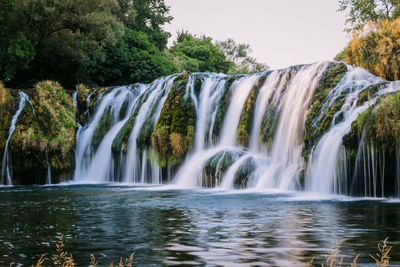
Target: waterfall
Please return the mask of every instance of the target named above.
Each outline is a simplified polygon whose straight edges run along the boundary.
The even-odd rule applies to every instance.
[[[155,166],[154,162],[147,164],[147,159],[145,151],[142,156],[138,157],[139,152],[136,144],[136,140],[144,124],[150,119],[154,125],[156,123],[173,82],[175,75],[160,79],[150,85],[137,84],[131,87],[119,87],[109,91],[106,90],[98,95],[96,100],[89,100],[87,106],[94,101],[96,106],[94,114],[87,124],[79,129],[77,136],[76,163],[75,174],[74,180],[83,183],[99,183],[121,181],[126,183],[141,182],[147,181],[148,170],[149,168],[152,177],[149,181],[160,183],[160,170]],[[113,144],[118,136],[130,126],[127,124],[131,124],[132,128],[127,145],[127,155],[117,160],[113,155],[112,150]],[[93,139],[95,134],[102,128],[107,126],[101,124],[105,121],[109,123],[109,128],[104,135],[97,147],[93,147]],[[89,95],[88,99],[92,97],[93,92]],[[124,116],[120,117],[123,112]]]
[[[378,97],[384,94],[397,91],[400,87],[393,83],[388,85],[385,89],[379,91],[375,97],[360,106],[357,105],[359,94],[370,86],[382,82],[380,78],[374,76],[361,68],[357,68],[349,67],[350,69],[343,79],[343,81],[332,91],[330,104],[333,104],[332,99],[336,99],[341,92],[347,92],[344,104],[339,112],[335,116],[339,114],[344,118],[341,122],[333,121],[329,131],[322,136],[311,155],[306,177],[306,189],[310,191],[326,194],[335,193],[347,193],[340,190],[348,191],[346,184],[348,179],[345,172],[346,165],[342,140],[345,135],[350,132],[352,123],[356,120],[361,113],[365,111],[377,101]],[[371,194],[367,187],[370,182],[365,180],[364,185],[365,196],[376,196],[376,192]],[[365,179],[370,179],[370,175],[365,173]],[[361,155],[366,155],[361,151]],[[371,152],[366,154],[370,156]]]
[[[77,93],[79,92],[75,91],[74,92],[72,96],[73,98],[73,105],[75,109],[78,107],[77,100]]]
[[[259,75],[244,77],[236,81],[232,86],[233,93],[232,98],[224,119],[220,141],[217,146],[204,150],[199,147],[197,151],[188,158],[174,179],[174,184],[182,188],[189,188],[201,185],[201,172],[206,161],[217,153],[234,148],[237,128],[244,103],[245,102],[250,91],[259,78]],[[204,140],[205,131],[196,132],[196,140]],[[206,119],[206,115],[199,116],[203,119],[197,121],[197,126],[205,123],[201,121]],[[208,109],[204,109],[204,111],[211,111]],[[207,86],[211,87],[212,85]]]
[[[76,161],[75,180],[86,182],[106,182],[111,174],[109,168],[111,161],[111,145],[116,135],[129,118],[129,115],[135,104],[138,94],[132,92],[129,87],[120,87],[115,89],[104,97],[101,95],[97,104],[98,106],[92,120],[83,128],[78,131],[77,136]],[[111,119],[114,124],[109,131],[104,137],[97,150],[93,152],[92,141],[96,128],[101,127],[100,122],[105,115],[106,110],[109,110]],[[127,115],[120,121],[118,121],[121,108],[126,99],[130,102],[129,105]],[[137,91],[144,92],[144,87],[143,86],[135,88]]]
[[[51,165],[49,161],[48,154],[46,151],[46,155],[47,171],[47,176],[46,183],[47,185],[51,185],[52,184],[51,173]]]
[[[313,64],[304,65],[249,75],[231,75],[208,73],[177,74],[161,78],[152,83],[93,90],[87,97],[87,121],[79,127],[77,135],[75,181],[85,183],[123,182],[127,184],[140,183],[162,184],[169,183],[176,188],[217,187],[224,189],[249,188],[260,190],[303,190],[326,194],[361,194],[365,196],[379,197],[384,196],[388,181],[384,179],[387,162],[384,152],[361,136],[355,159],[355,166],[349,166],[349,157],[342,143],[344,136],[350,132],[353,123],[359,115],[378,102],[379,97],[398,90],[399,82],[386,82],[362,69],[335,62],[321,62]],[[155,148],[153,133],[162,126],[166,132],[162,137],[161,149],[168,155],[163,159]],[[180,159],[173,158],[173,146],[169,142],[191,142],[177,148],[188,148]],[[190,122],[194,130],[193,136],[183,136],[188,129],[171,129]],[[306,144],[306,131],[320,134]],[[360,100],[360,95],[369,89],[374,94],[368,99]],[[400,180],[397,169],[395,191],[400,193]],[[187,122],[183,121],[179,112],[187,112]]]
[[[141,106],[136,116],[134,125],[131,134],[129,138],[128,147],[127,162],[127,166],[124,181],[127,183],[140,182],[140,175],[138,162],[137,155],[138,157],[137,144],[137,140],[139,132],[145,123],[148,119],[151,110],[156,102],[158,98],[162,96],[162,93],[166,93],[163,86],[165,82],[164,78],[154,82],[154,85],[147,89],[149,93],[147,98]]]
[[[11,175],[10,170],[11,165],[10,161],[8,148],[9,144],[9,142],[16,128],[17,121],[26,104],[26,102],[29,102],[32,108],[33,114],[35,114],[34,110],[33,105],[26,94],[20,91],[19,94],[19,102],[18,109],[12,118],[11,123],[3,154],[1,174],[2,184],[11,185],[12,185]]]

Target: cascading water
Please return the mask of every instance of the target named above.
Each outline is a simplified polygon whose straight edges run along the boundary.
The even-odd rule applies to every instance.
[[[51,173],[51,165],[49,161],[48,153],[46,151],[46,155],[47,171],[47,176],[46,183],[47,185],[51,185],[52,184]]]
[[[272,189],[285,190],[295,190],[305,188],[308,192],[350,194],[346,152],[341,144],[343,138],[350,130],[352,124],[362,112],[377,102],[379,96],[399,90],[398,83],[387,83],[361,69],[344,65],[343,74],[329,90],[317,113],[313,115],[312,128],[324,123],[330,123],[309,149],[309,158],[304,157],[306,124],[314,96],[321,93],[321,86],[327,86],[323,81],[340,63],[324,62],[250,75],[233,76],[208,73],[179,74],[162,78],[149,85],[138,85],[108,89],[98,94],[91,92],[87,99],[87,106],[92,105],[92,111],[86,124],[80,127],[77,136],[75,181],[87,183],[115,182],[134,183],[169,183],[172,175],[171,186],[178,188],[190,188],[202,186],[215,186],[225,189],[242,187],[260,190]],[[378,196],[383,195],[384,180],[377,179],[377,172],[383,174],[384,156],[376,148],[360,145],[357,161],[358,169],[366,169],[366,195]],[[179,125],[179,112],[193,106],[194,122],[194,139],[177,134],[180,130],[172,130]],[[377,84],[383,84],[372,98],[360,105],[358,103],[360,93]],[[181,162],[174,160],[174,152],[189,147]],[[156,150],[153,138],[155,129],[163,145]],[[161,120],[170,121],[171,125],[157,127]],[[338,102],[342,103],[339,109],[331,111]],[[167,153],[167,158],[160,157],[160,152]],[[182,101],[179,89],[183,84]],[[97,141],[100,129],[104,132]]]
[[[307,172],[306,183],[306,187],[309,191],[327,194],[331,193],[344,194],[348,194],[349,189],[347,188],[348,178],[346,172],[346,161],[345,152],[342,144],[342,140],[345,135],[350,132],[352,123],[357,119],[359,115],[376,102],[379,96],[399,90],[399,85],[396,83],[392,83],[380,90],[374,98],[365,102],[362,106],[357,106],[360,93],[372,85],[383,81],[360,68],[349,67],[350,69],[341,82],[329,96],[330,100],[329,104],[333,103],[338,97],[340,93],[345,92],[347,93],[344,104],[340,110],[336,113],[329,131],[322,136],[311,155]],[[376,183],[372,194],[367,187],[369,182],[365,181],[364,185],[365,189],[364,196],[376,196]],[[342,121],[336,119],[339,115],[343,117]],[[366,172],[364,177],[369,179],[369,176]]]
[[[95,101],[96,106],[93,118],[89,120],[88,124],[80,128],[77,135],[75,181],[86,183],[99,183],[121,181],[127,183],[147,181],[148,170],[150,169],[151,177],[150,182],[160,183],[160,169],[153,163],[148,166],[146,152],[144,151],[141,157],[138,157],[139,152],[136,145],[136,140],[145,122],[151,119],[153,124],[157,122],[162,107],[167,97],[175,75],[158,80],[151,85],[138,85],[131,87],[119,87],[107,92],[102,92]],[[127,152],[126,159],[122,158],[117,160],[113,156],[112,149],[113,143],[119,134],[127,129],[130,118],[133,122],[132,129],[127,145]],[[105,120],[109,122],[109,128],[96,148],[93,144],[94,135],[102,129]],[[87,100],[88,107],[91,100]],[[122,117],[121,113],[126,113]]]
[[[74,108],[77,108],[77,104],[78,106],[77,101],[77,96],[78,92],[76,91],[75,90],[72,96],[73,98],[73,104]]]
[[[86,182],[106,182],[109,175],[111,175],[109,168],[111,161],[111,145],[116,135],[124,124],[129,119],[129,115],[138,96],[138,94],[134,94],[129,87],[120,87],[115,89],[104,97],[100,96],[99,103],[93,118],[84,128],[79,129],[77,136],[76,163],[75,176],[75,180]],[[103,127],[100,123],[103,117],[109,115],[104,113],[109,110],[111,119],[113,124],[110,131],[105,135],[97,150],[98,151],[93,151],[92,141],[96,128]],[[129,105],[127,115],[120,121],[118,121],[121,108],[126,99],[128,99]],[[138,90],[142,92],[144,87],[139,87]]]
[[[2,163],[1,176],[2,184],[11,185],[12,185],[10,170],[11,163],[10,162],[8,148],[10,140],[16,128],[17,121],[27,102],[31,104],[33,114],[35,114],[34,110],[33,105],[29,99],[29,97],[23,92],[19,92],[19,102],[18,109],[16,112],[13,116],[11,121],[11,125],[9,129],[9,133],[6,141],[4,150],[3,155]]]

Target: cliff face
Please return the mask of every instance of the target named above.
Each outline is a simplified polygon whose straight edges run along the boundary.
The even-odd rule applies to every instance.
[[[165,182],[189,164],[195,154],[197,158],[206,157],[199,162],[200,179],[198,185],[208,187],[220,186],[228,175],[233,187],[240,188],[261,184],[267,173],[276,172],[272,181],[283,179],[288,175],[293,175],[290,188],[303,189],[314,183],[318,175],[316,158],[323,158],[322,149],[328,135],[341,127],[341,134],[336,141],[340,150],[332,152],[337,154],[330,184],[342,189],[333,192],[355,195],[392,195],[400,191],[392,188],[399,186],[400,104],[399,84],[386,82],[343,63],[327,62],[313,65],[298,66],[249,76],[200,73],[190,74],[185,73],[162,78],[149,85],[135,85],[119,87],[88,89],[82,85],[78,85],[75,92],[67,93],[58,83],[47,81],[36,84],[34,89],[27,91],[26,102],[21,102],[21,93],[0,86],[0,151],[7,156],[2,162],[2,182],[5,183],[4,172],[8,168],[13,184],[45,184],[51,171],[52,183],[73,179],[74,172],[101,182],[113,181],[138,182]],[[12,128],[13,120],[15,125],[6,152],[5,147]],[[349,129],[340,125],[350,124]]]

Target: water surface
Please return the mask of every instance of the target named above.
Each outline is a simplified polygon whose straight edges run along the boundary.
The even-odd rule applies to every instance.
[[[88,265],[90,252],[95,254],[98,261],[105,265],[136,252],[134,263],[138,265],[178,265],[241,266],[261,265],[276,266],[302,266],[314,255],[317,261],[324,258],[337,240],[349,238],[342,246],[341,255],[348,261],[360,253],[360,263],[371,263],[368,254],[376,253],[376,242],[390,236],[390,244],[393,248],[392,264],[400,264],[400,203],[386,199],[381,200],[342,198],[327,199],[292,193],[275,193],[233,192],[210,190],[168,190],[154,187],[150,188],[102,185],[76,185],[72,186],[0,187],[0,266],[13,262],[29,266],[44,253],[54,251],[54,245],[60,235],[64,233],[66,247],[73,255],[79,266]]]

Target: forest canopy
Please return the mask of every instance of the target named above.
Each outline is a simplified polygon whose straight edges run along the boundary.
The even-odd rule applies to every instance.
[[[217,42],[206,36],[197,36],[182,31],[171,48],[166,47],[171,34],[162,28],[174,19],[169,13],[170,9],[163,0],[0,0],[0,78],[8,87],[21,88],[31,87],[37,82],[43,80],[54,80],[60,82],[64,87],[73,88],[76,84],[83,83],[89,86],[104,86],[142,82],[147,83],[161,76],[183,71],[204,71],[234,73],[240,72],[247,73],[267,70],[267,66],[247,55],[252,51],[247,44],[237,44],[232,40]],[[231,54],[236,48],[237,54]]]

